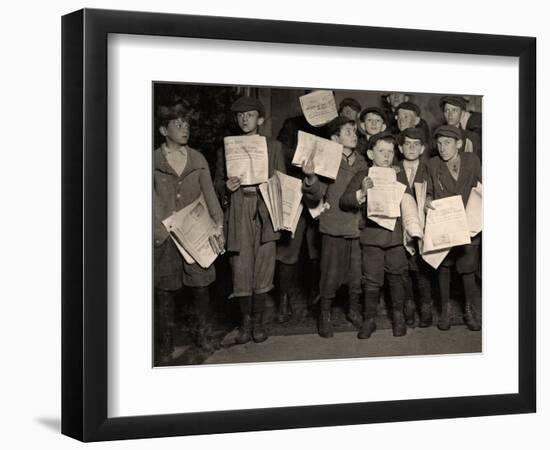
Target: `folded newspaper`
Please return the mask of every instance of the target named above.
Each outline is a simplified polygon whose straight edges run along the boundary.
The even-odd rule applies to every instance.
[[[274,231],[285,230],[289,231],[294,235],[303,207],[301,202],[302,198],[302,183],[300,179],[275,171],[275,173],[267,182],[260,185],[259,188],[270,215]]]
[[[209,213],[207,205],[202,193],[199,198],[162,221],[174,243],[188,264],[198,263],[202,268],[207,268],[214,262],[218,255],[224,252],[221,242],[216,238],[217,234],[217,227]]]

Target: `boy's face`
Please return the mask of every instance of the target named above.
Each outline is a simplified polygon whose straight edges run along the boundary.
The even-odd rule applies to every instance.
[[[250,110],[252,111],[241,112],[237,112],[237,120],[238,124],[242,131],[246,134],[253,134],[257,133],[258,127],[263,124],[264,118],[260,116],[258,110]]]
[[[408,96],[402,93],[391,93],[391,94],[387,96],[387,100],[394,109],[400,104],[407,101],[408,100]]]
[[[372,136],[373,135],[383,131],[386,129],[386,126],[383,119],[378,114],[374,113],[367,113],[364,118],[363,125],[364,128],[367,133]]]
[[[355,121],[357,117],[358,113],[358,111],[349,106],[344,106],[341,111],[340,115],[348,119],[353,120]]]
[[[379,140],[375,145],[373,149],[369,149],[367,152],[368,157],[372,160],[375,166],[380,167],[391,167],[393,161],[394,155],[394,144],[383,140]]]
[[[403,155],[408,161],[413,161],[417,160],[424,151],[425,147],[420,139],[413,139],[406,136],[403,144],[399,146],[400,151]]]
[[[356,125],[353,123],[346,123],[340,127],[339,134],[335,134],[330,138],[334,141],[340,143],[343,147],[351,149],[355,148],[357,144],[357,140]]]
[[[444,161],[448,161],[454,158],[457,154],[462,145],[462,140],[456,140],[455,138],[443,136],[439,136],[437,139],[437,143],[438,151],[440,156]]]
[[[187,144],[189,140],[190,136],[190,125],[188,121],[181,118],[171,120],[166,126],[161,126],[159,130],[160,132],[165,138],[167,142],[182,146]]]
[[[443,112],[447,125],[458,126],[462,115],[462,109],[458,106],[452,105],[448,103],[445,103]]]
[[[397,124],[400,131],[402,131],[408,128],[414,128],[420,122],[420,118],[414,111],[403,109],[398,109],[396,116]]]

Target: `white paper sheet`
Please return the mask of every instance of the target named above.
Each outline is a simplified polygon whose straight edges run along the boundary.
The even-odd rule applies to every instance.
[[[371,167],[367,175],[372,179],[374,186],[368,190],[367,199],[367,216],[370,218],[376,217],[391,218],[398,218],[401,214],[400,208],[401,200],[406,189],[405,185],[396,181],[396,174],[394,168]]]
[[[302,167],[313,154],[314,173],[335,180],[338,173],[342,156],[343,146],[336,142],[316,136],[300,130],[298,133],[298,142],[292,162],[293,166]]]
[[[270,215],[274,231],[287,230],[294,234],[303,207],[301,203],[302,197],[302,183],[300,179],[276,171],[274,175],[266,183],[262,183],[259,188]]]
[[[265,136],[256,135],[251,136],[229,136],[224,138],[224,143],[227,174],[227,178],[238,177],[241,181],[241,185],[250,185],[259,184],[267,181],[268,177],[268,161],[267,142]]]
[[[466,208],[466,214],[470,230],[470,236],[473,237],[482,231],[483,226],[482,203],[482,184],[478,182],[477,186],[471,190],[471,191]]]
[[[426,225],[424,235],[423,252],[427,253],[434,250],[447,249],[456,246],[467,244],[471,242],[470,235],[470,231],[463,203],[461,196],[453,196],[442,199],[432,201],[432,206],[436,209],[429,209],[426,219]]]
[[[332,91],[324,90],[317,90],[299,98],[302,110],[306,119],[312,126],[317,127],[323,126],[338,116],[335,98]]]

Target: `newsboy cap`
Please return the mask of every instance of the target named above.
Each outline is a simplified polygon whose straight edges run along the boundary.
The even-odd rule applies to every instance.
[[[439,136],[450,137],[455,139],[458,140],[462,139],[462,135],[459,129],[456,127],[449,125],[442,125],[435,130],[434,134],[434,138],[438,139],[436,138]]]
[[[387,119],[386,115],[382,109],[377,107],[368,107],[364,109],[363,109],[359,115],[359,119],[360,121],[364,121],[364,119],[368,113],[374,113],[381,117],[386,125],[387,123]]]
[[[402,146],[405,141],[405,138],[408,138],[422,141],[422,145],[426,145],[426,138],[424,130],[421,128],[414,127],[410,127],[402,131],[399,136],[399,142]]]
[[[259,112],[260,117],[265,117],[265,108],[261,101],[253,97],[249,96],[242,96],[234,102],[231,106],[231,111],[236,112],[244,112],[251,111],[255,110]]]
[[[420,108],[415,103],[407,101],[402,103],[398,105],[396,109],[396,114],[399,109],[409,110],[415,112],[419,117],[421,113],[421,112]]]
[[[467,105],[467,100],[462,97],[458,96],[443,96],[440,100],[440,107],[443,109],[446,103],[462,108],[461,109],[465,110]]]
[[[335,118],[326,125],[329,136],[331,136],[339,133],[340,128],[344,125],[348,123],[355,124],[355,120],[342,116],[338,116]]]

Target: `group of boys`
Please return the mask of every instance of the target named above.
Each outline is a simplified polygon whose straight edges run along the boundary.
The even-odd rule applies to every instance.
[[[337,177],[331,180],[316,175],[312,157],[299,168],[291,164],[302,117],[287,120],[276,140],[267,138],[268,177],[277,171],[301,178],[304,208],[293,237],[287,232],[274,231],[267,207],[256,185],[243,185],[238,177],[226,177],[223,153],[218,156],[214,183],[202,154],[189,148],[189,108],[180,104],[159,108],[160,132],[166,141],[155,153],[155,296],[165,321],[159,334],[160,360],[169,359],[172,349],[174,294],[185,285],[193,288],[198,312],[198,345],[208,348],[209,329],[203,308],[208,302],[208,287],[215,279],[214,266],[204,269],[176,258],[178,251],[160,222],[168,215],[189,203],[203,193],[211,215],[224,236],[231,269],[232,291],[229,298],[239,302],[241,321],[235,343],[262,342],[268,338],[265,315],[277,271],[280,299],[277,321],[302,320],[307,313],[307,304],[299,290],[300,257],[306,247],[314,282],[310,303],[319,303],[318,334],[328,339],[334,334],[331,310],[338,291],[345,286],[348,294],[347,318],[359,329],[358,338],[367,339],[374,332],[381,290],[387,283],[394,336],[404,336],[418,309],[420,328],[432,325],[432,282],[434,271],[421,257],[417,241],[414,256],[406,251],[403,242],[403,225],[399,217],[391,231],[367,217],[366,204],[374,182],[369,176],[369,167],[394,168],[398,180],[414,198],[415,183],[426,183],[426,210],[433,208],[432,201],[460,194],[466,207],[471,189],[481,182],[480,123],[476,114],[466,111],[466,100],[456,96],[442,96],[440,104],[447,124],[438,127],[432,135],[419,107],[403,94],[394,93],[387,96],[385,107],[361,107],[355,99],[343,99],[338,116],[323,128],[324,137],[340,144],[343,150]],[[469,244],[453,248],[437,270],[441,305],[438,326],[442,331],[450,328],[450,299],[451,267],[455,266],[464,287],[466,325],[472,330],[480,330],[480,293],[475,276],[479,263],[479,235]],[[243,135],[258,135],[266,114],[263,104],[255,97],[243,96],[230,106]],[[322,213],[314,220],[307,209],[323,204]],[[418,291],[417,309],[411,294]]]

